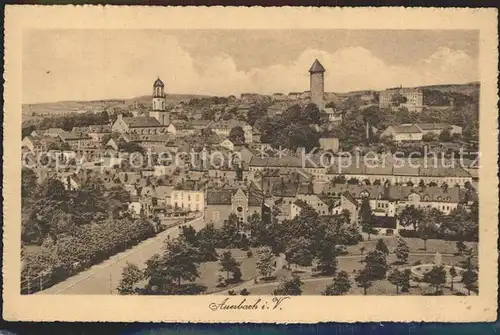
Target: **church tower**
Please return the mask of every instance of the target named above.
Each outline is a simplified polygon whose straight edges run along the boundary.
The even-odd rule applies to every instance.
[[[159,77],[154,83],[153,88],[152,111],[150,112],[150,116],[154,117],[158,120],[160,124],[164,125],[168,125],[170,121],[169,120],[169,116],[166,110],[166,101],[164,89],[164,84]]]
[[[310,76],[310,84],[311,102],[317,105],[320,110],[324,109],[324,74],[325,70],[321,63],[316,59],[309,70]]]

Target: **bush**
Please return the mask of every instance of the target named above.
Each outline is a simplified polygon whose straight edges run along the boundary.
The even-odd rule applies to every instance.
[[[250,249],[248,252],[247,250],[247,257],[249,258],[253,257],[253,253]]]
[[[42,273],[51,273],[53,280],[53,284],[62,281],[66,278],[105,260],[111,256],[134,246],[140,242],[155,235],[154,228],[150,222],[143,220],[131,221],[133,220],[115,220],[93,225],[85,225],[78,228],[74,235],[64,234],[58,237],[56,245],[55,252],[49,252],[49,250],[42,250],[40,257],[26,258],[26,268],[31,269],[29,273],[25,272],[24,277],[35,277]],[[37,269],[35,273],[32,269]]]
[[[394,234],[394,230],[392,229],[387,229],[386,231],[386,235],[391,236]]]

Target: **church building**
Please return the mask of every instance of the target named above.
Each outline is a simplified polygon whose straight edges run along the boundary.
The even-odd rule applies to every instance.
[[[166,135],[168,132],[168,127],[170,123],[169,113],[166,109],[166,98],[164,90],[164,84],[159,77],[153,85],[152,109],[149,113],[149,116],[124,117],[120,114],[112,127],[112,131],[115,132],[131,134],[152,135]]]

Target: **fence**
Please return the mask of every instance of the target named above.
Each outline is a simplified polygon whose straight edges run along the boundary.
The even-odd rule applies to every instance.
[[[53,281],[52,274],[50,273],[46,273],[33,278],[29,278],[21,281],[21,294],[32,294],[38,292],[55,284]]]

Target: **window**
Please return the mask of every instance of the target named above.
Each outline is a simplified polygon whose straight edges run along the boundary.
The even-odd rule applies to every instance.
[[[214,221],[218,221],[220,220],[219,211],[214,211],[212,214],[212,220]]]
[[[239,207],[238,205],[237,210],[240,214],[243,210],[244,209],[240,206]]]
[[[199,196],[200,198],[199,194],[196,194],[196,200],[198,203],[199,200]]]

